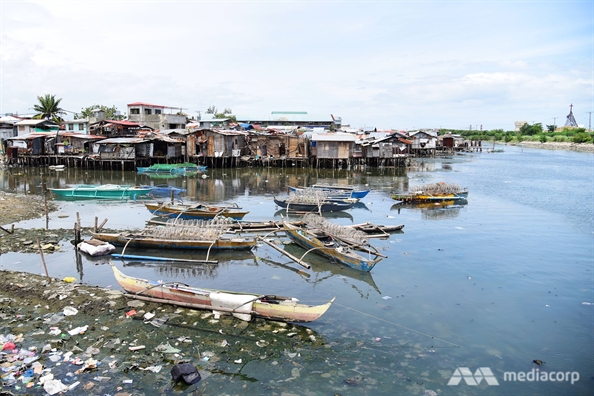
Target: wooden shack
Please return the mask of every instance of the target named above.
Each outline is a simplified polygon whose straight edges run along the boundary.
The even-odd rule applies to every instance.
[[[315,134],[311,135],[311,151],[312,157],[315,157],[318,166],[324,166],[341,167],[345,164],[350,164],[351,153],[353,149],[356,136],[352,134],[344,133],[326,133],[322,134]]]
[[[411,154],[418,157],[427,156],[433,157],[435,155],[437,144],[437,139],[438,135],[437,131],[414,131],[409,133],[409,136],[412,142],[411,149]]]
[[[226,163],[230,164],[234,162],[242,155],[246,154],[246,138],[247,134],[246,132],[231,130],[204,130],[204,137],[199,140],[203,145],[201,150],[205,150],[207,160],[210,164],[210,166],[214,166],[218,165],[225,166]],[[204,142],[206,143],[206,147],[204,147]]]

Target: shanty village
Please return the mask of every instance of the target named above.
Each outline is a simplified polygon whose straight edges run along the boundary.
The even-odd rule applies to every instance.
[[[252,119],[241,119],[229,114],[208,114],[191,119],[177,108],[138,102],[127,104],[127,119],[106,119],[106,112],[100,108],[94,110],[90,117],[60,122],[52,119],[21,119],[13,115],[2,117],[0,135],[9,164],[32,166],[63,165],[76,168],[133,170],[138,166],[148,166],[158,163],[190,162],[211,167],[261,166],[346,168],[357,165],[404,167],[410,157],[434,156],[440,153],[467,150],[482,150],[481,141],[467,140],[458,134],[441,134],[432,129],[410,131],[382,130],[375,128],[354,128],[342,124],[342,118],[331,115],[314,115],[299,111],[288,112],[274,111],[264,117]]]
[[[517,121],[513,131],[483,131],[481,125],[470,125],[468,132],[428,128],[405,131],[349,126],[339,115],[312,115],[304,111],[273,111],[264,116],[239,116],[213,107],[191,118],[179,108],[134,101],[127,105],[126,116],[103,106],[92,106],[67,121],[54,96],[45,95],[35,117],[8,115],[0,118],[2,161],[0,169],[0,372],[2,394],[145,395],[168,394],[240,395],[457,395],[471,366],[477,392],[517,394],[518,384],[507,380],[510,370],[569,373],[553,385],[562,395],[569,385],[580,395],[592,388],[591,372],[582,371],[589,351],[574,351],[573,341],[550,339],[546,334],[565,333],[568,340],[584,338],[591,323],[591,284],[587,286],[588,251],[573,255],[579,283],[557,265],[568,252],[555,243],[587,246],[580,231],[587,216],[573,209],[592,197],[586,188],[570,194],[562,185],[585,185],[583,168],[592,157],[592,132],[576,124],[571,108],[564,128]],[[540,393],[542,383],[528,383],[527,393]],[[576,359],[558,357],[569,349]],[[568,232],[567,218],[576,226]]]

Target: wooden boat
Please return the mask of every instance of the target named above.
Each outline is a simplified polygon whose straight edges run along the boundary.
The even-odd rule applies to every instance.
[[[347,231],[350,235],[340,235],[336,230],[341,228],[346,229],[346,228],[329,222],[318,216],[317,222],[325,226],[311,227],[299,227],[283,221],[284,230],[289,239],[293,242],[308,250],[306,254],[310,251],[323,256],[335,262],[360,270],[368,272],[380,261],[386,256],[382,255],[373,247],[365,243],[365,237],[363,233],[356,235],[357,232],[353,230]],[[305,215],[303,220],[309,223],[312,218]]]
[[[153,189],[153,187],[145,186],[115,185],[107,184],[105,185],[80,185],[75,187],[59,189],[50,189],[50,191],[59,197],[63,198],[78,199],[133,199],[147,196]]]
[[[276,205],[289,211],[306,212],[326,212],[343,211],[351,208],[356,204],[357,200],[335,199],[329,199],[315,203],[314,202],[308,203],[296,201],[291,202],[291,198],[283,199],[277,199],[275,196],[274,201]]]
[[[154,164],[149,167],[137,167],[137,172],[141,174],[157,173],[174,174],[184,174],[187,172],[197,172],[206,170],[207,166],[198,165],[191,163],[180,163],[178,164]]]
[[[174,204],[154,203],[145,203],[146,208],[155,216],[171,218],[188,219],[212,219],[217,216],[220,216],[237,220],[244,219],[242,218],[250,212],[242,210],[238,205],[224,206],[218,206],[208,205],[200,203],[190,204],[172,203]]]
[[[146,235],[141,232],[139,233],[91,233],[93,238],[110,243],[116,246],[127,246],[131,248],[149,248],[172,249],[213,250],[249,250],[255,246],[256,240],[252,238],[223,236],[205,237],[201,238],[197,237],[178,238],[152,235]]]
[[[329,308],[336,298],[323,305],[309,305],[299,304],[297,299],[293,298],[274,295],[260,295],[192,287],[178,282],[164,283],[128,276],[124,274],[111,264],[116,279],[120,286],[127,292],[127,297],[182,306],[195,309],[211,310],[217,313],[229,314],[242,320],[250,321],[252,316],[279,321],[301,323],[310,322],[320,318]]]
[[[443,182],[438,183],[428,184],[423,186],[413,187],[409,189],[410,193],[400,194],[396,193],[392,194],[392,198],[396,201],[417,203],[426,202],[437,202],[463,200],[467,199],[468,195],[468,191],[455,184],[447,184]]]
[[[330,198],[335,198],[342,199],[346,198],[361,199],[365,197],[370,191],[369,189],[365,190],[357,190],[352,186],[342,186],[319,184],[315,184],[308,188],[310,188],[326,192]],[[306,187],[293,187],[289,186],[289,190],[293,192],[303,191]]]

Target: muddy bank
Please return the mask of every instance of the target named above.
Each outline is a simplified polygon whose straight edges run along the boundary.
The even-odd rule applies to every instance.
[[[557,150],[566,150],[584,152],[594,152],[594,144],[584,143],[579,144],[566,142],[548,142],[544,143],[527,141],[524,141],[518,144],[514,143],[515,144],[507,143],[510,145],[521,146],[525,147],[546,149]]]
[[[16,194],[0,191],[0,226],[6,227],[7,225],[24,220],[39,218],[43,217],[47,213],[57,210],[57,205],[51,200],[45,200],[43,196],[34,195]]]
[[[0,344],[3,348],[0,358],[3,394],[45,394],[60,390],[73,394],[101,394],[122,395],[187,393],[193,391],[217,394],[217,389],[229,389],[229,381],[233,382],[234,378],[249,382],[257,381],[241,374],[241,369],[251,362],[262,364],[283,377],[297,378],[306,358],[326,349],[319,335],[305,327],[256,319],[246,322],[228,316],[216,317],[210,312],[182,309],[174,306],[130,300],[119,291],[76,284],[36,275],[10,271],[0,271]],[[171,380],[171,369],[181,362],[188,362],[198,369],[203,380],[194,385],[176,384]],[[286,385],[275,385],[274,381],[265,385],[270,389],[277,387],[280,395]]]

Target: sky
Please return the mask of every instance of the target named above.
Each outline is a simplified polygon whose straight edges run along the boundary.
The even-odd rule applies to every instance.
[[[69,119],[83,108],[96,104],[115,107],[124,114],[129,103],[142,102],[178,108],[194,118],[214,105],[221,113],[226,107],[240,118],[268,117],[272,111],[304,111],[316,115],[333,115],[352,127],[406,130],[425,128],[513,130],[515,121],[564,125],[572,103],[576,123],[589,127],[594,104],[594,1],[448,1],[247,1],[119,1],[10,1],[0,0],[0,113],[31,114],[38,96],[51,94],[60,99]]]

